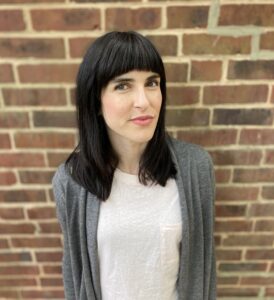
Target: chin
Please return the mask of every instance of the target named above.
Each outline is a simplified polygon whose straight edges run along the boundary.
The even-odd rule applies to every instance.
[[[147,143],[152,139],[153,135],[154,134],[150,134],[145,136],[144,135],[139,137],[135,137],[134,139],[130,139],[133,141],[137,143]]]

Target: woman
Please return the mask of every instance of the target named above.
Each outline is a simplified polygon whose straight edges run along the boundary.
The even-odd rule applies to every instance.
[[[208,153],[199,146],[173,139],[165,131],[166,81],[163,63],[157,51],[148,39],[135,32],[110,32],[97,39],[89,48],[80,67],[77,79],[76,102],[79,133],[79,143],[66,162],[59,167],[53,179],[53,189],[56,201],[58,217],[64,237],[63,266],[63,276],[66,299],[141,300],[171,300],[175,299],[194,300],[215,299],[216,287],[215,261],[213,231],[214,225],[214,178],[212,162]]]

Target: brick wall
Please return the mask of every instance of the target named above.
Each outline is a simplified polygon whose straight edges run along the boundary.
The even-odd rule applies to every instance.
[[[15,0],[1,0],[0,15],[0,227],[0,299],[63,299],[61,271],[62,241],[56,217],[51,187],[51,177],[59,163],[63,161],[76,143],[74,108],[74,78],[84,50],[89,42],[107,31],[115,29],[137,29],[152,40],[161,52],[165,63],[168,81],[168,103],[167,126],[173,136],[202,145],[210,152],[215,162],[217,185],[216,214],[216,238],[218,278],[218,299],[274,299],[274,145],[273,113],[274,109],[274,4],[272,0],[188,1],[123,1]]]

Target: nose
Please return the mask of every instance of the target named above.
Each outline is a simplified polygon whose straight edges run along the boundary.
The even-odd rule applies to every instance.
[[[137,89],[135,97],[134,106],[135,108],[139,108],[144,109],[148,107],[149,106],[149,102],[148,97],[144,88],[142,87],[138,89]]]

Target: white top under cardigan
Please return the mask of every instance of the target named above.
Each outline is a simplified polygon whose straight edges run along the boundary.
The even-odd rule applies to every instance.
[[[101,203],[97,234],[102,300],[177,300],[176,282],[178,277],[180,248],[180,244],[182,236],[182,223],[178,190],[174,179],[169,179],[165,187],[158,185],[151,185],[145,186],[140,183],[137,175],[127,174],[116,168],[114,176],[111,193],[107,201]]]
[[[177,286],[180,300],[216,300],[216,267],[214,237],[214,224],[215,208],[214,204],[215,196],[215,179],[212,161],[208,153],[199,146],[167,136],[167,142],[177,171],[176,182],[180,198],[180,204],[183,224],[182,229],[182,237],[180,253],[180,265]],[[97,243],[97,229],[101,200],[72,178],[70,166],[61,163],[52,180],[57,216],[60,223],[64,239],[62,267],[65,297],[66,300],[102,300]]]

